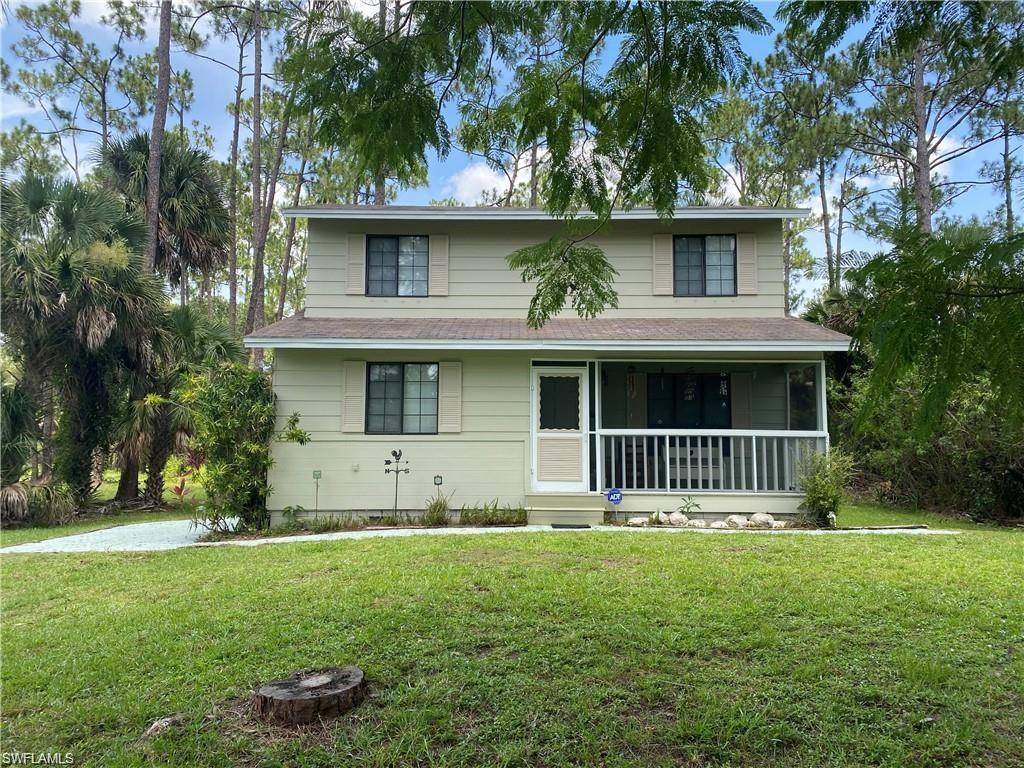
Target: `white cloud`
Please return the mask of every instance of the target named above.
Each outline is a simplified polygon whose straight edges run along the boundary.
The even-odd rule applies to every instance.
[[[503,189],[507,186],[507,181],[504,175],[490,168],[484,162],[475,162],[468,165],[450,177],[445,183],[443,189],[444,194],[452,196],[464,204],[474,204],[479,203],[483,192],[494,188]]]
[[[3,93],[0,97],[0,121],[7,120],[13,120],[32,115],[37,114],[42,112],[41,108],[36,105],[30,104],[19,97],[11,94]]]

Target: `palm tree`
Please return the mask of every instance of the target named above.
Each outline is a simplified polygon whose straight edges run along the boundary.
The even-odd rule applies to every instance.
[[[59,394],[61,406],[56,474],[70,485],[79,504],[84,502],[92,490],[92,460],[97,449],[107,445],[113,411],[117,376],[125,369],[145,367],[152,352],[152,321],[166,301],[160,282],[142,272],[141,255],[147,234],[142,219],[127,209],[120,197],[103,188],[31,176],[0,186],[5,211],[0,224],[0,247],[3,251],[0,308],[7,351],[24,372],[21,381],[30,404],[37,414],[43,391],[49,385]]]
[[[187,302],[188,279],[190,275],[208,276],[226,264],[228,249],[228,218],[224,192],[212,159],[208,153],[187,144],[178,135],[167,135],[164,140],[161,153],[158,238],[155,256],[155,270],[169,281],[171,287],[182,290],[182,304]],[[145,214],[150,139],[148,133],[137,133],[127,139],[111,142],[101,154],[102,172],[140,215]]]
[[[145,381],[146,396],[131,402],[120,428],[122,453],[147,471],[144,499],[147,504],[157,505],[162,501],[166,463],[175,449],[192,430],[186,409],[178,408],[172,399],[175,390],[188,375],[205,371],[225,362],[242,362],[246,358],[241,344],[224,323],[208,318],[191,306],[167,308],[160,320],[161,331],[154,352],[154,360]]]

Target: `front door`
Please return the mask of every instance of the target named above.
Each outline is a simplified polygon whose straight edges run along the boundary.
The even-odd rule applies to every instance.
[[[587,451],[587,367],[571,368],[537,367],[533,370],[533,455],[532,469],[533,489],[539,491],[586,492],[588,488],[587,475],[588,458]]]

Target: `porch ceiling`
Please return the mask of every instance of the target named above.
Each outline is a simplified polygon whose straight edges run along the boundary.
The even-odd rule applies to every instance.
[[[654,349],[672,351],[713,350],[788,351],[846,351],[849,347],[849,337],[806,321],[793,318],[660,319],[554,319],[539,329],[530,328],[524,320],[492,318],[317,318],[293,316],[261,329],[244,340],[249,347],[331,348],[547,349],[606,350]]]

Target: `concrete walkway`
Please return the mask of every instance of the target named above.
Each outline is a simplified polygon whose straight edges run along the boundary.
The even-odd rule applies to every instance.
[[[621,526],[597,526],[587,529],[555,529],[548,525],[531,525],[516,527],[474,528],[457,527],[422,529],[379,529],[209,542],[198,542],[206,530],[194,527],[189,519],[117,526],[96,531],[3,548],[0,553],[52,553],[162,551],[192,546],[205,547],[232,546],[250,547],[263,545],[378,538],[401,538],[413,536],[434,536],[535,533],[539,532],[580,534],[594,531],[638,535],[728,535],[745,534],[783,536],[892,535],[909,536],[932,535],[958,535],[956,530],[894,528],[890,529],[820,530],[783,529],[771,530],[742,529],[632,528]]]

